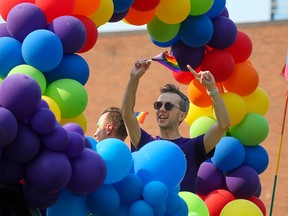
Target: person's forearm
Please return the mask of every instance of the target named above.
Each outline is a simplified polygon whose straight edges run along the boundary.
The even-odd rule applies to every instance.
[[[210,95],[213,105],[214,111],[217,121],[219,125],[223,130],[227,130],[228,129],[230,125],[230,121],[228,113],[224,102],[219,92],[216,92],[216,94]]]
[[[122,107],[123,117],[125,116],[123,115],[129,115],[133,114],[136,101],[136,95],[139,82],[139,79],[134,77],[130,77],[129,81],[128,82],[122,103]]]

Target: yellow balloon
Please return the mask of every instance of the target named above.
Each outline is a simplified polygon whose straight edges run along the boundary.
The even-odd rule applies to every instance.
[[[101,0],[101,2],[98,8],[93,14],[88,17],[91,19],[92,19],[96,26],[99,27],[104,24],[108,22],[112,16],[114,11],[114,4],[112,0]]]
[[[201,107],[197,106],[190,102],[190,105],[188,113],[184,121],[185,121],[187,125],[191,126],[191,125],[194,121],[200,117],[204,116],[213,117],[214,119],[212,106],[205,107]]]
[[[74,123],[76,123],[80,125],[84,132],[85,134],[87,127],[87,121],[85,116],[82,112],[81,114],[73,118],[61,118],[60,123],[62,125],[64,125],[71,122]]]
[[[269,108],[270,104],[269,100],[268,95],[265,90],[259,87],[257,87],[257,88],[255,91],[248,95],[242,97],[246,105],[247,109],[247,113],[257,113],[263,115],[265,115],[267,112]]]
[[[241,96],[238,95],[238,94],[231,92],[224,92],[226,93],[222,93],[221,96],[225,104],[230,120],[230,125],[232,126],[237,124],[241,122],[244,118],[247,112],[246,104],[245,103]],[[213,109],[213,113],[215,117],[215,113]]]
[[[59,122],[61,118],[61,112],[59,107],[57,103],[51,98],[47,96],[43,95],[42,94],[42,99],[46,101],[49,106],[50,110],[54,113],[56,120]]]
[[[190,12],[191,5],[190,0],[183,0],[179,1],[173,0],[161,0],[159,5],[157,6],[156,13],[155,13],[159,19],[168,24],[176,24],[181,22],[185,20],[189,14]]]
[[[237,216],[242,216],[246,215],[257,216],[263,216],[263,214],[259,207],[257,205],[250,201],[245,199],[237,199],[235,200],[234,200],[225,205],[220,214],[220,216],[232,216],[230,215]]]

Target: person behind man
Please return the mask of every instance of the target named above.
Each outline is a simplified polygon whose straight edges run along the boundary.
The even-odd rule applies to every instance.
[[[127,136],[127,132],[125,126],[122,116],[120,108],[116,107],[109,107],[107,108],[101,112],[99,120],[97,124],[96,131],[94,135],[94,136],[98,142],[99,142],[104,139],[109,138],[116,138],[121,140],[124,142]]]
[[[132,151],[138,150],[146,144],[154,140],[162,139],[171,141],[180,147],[185,155],[187,163],[186,175],[180,184],[180,191],[189,191],[195,193],[195,181],[200,164],[213,155],[215,147],[230,125],[229,117],[224,103],[218,91],[214,77],[209,71],[201,71],[197,74],[188,64],[187,67],[190,72],[194,75],[196,79],[206,87],[208,95],[210,95],[213,105],[217,121],[211,127],[206,133],[195,138],[185,138],[180,135],[179,126],[183,121],[187,115],[189,108],[189,100],[174,84],[168,84],[159,90],[161,93],[154,105],[155,113],[160,135],[154,138],[140,127],[133,111],[136,101],[136,95],[138,86],[140,79],[148,69],[151,63],[152,62],[146,59],[142,59],[135,62],[130,73],[130,78],[128,82],[122,103],[122,114],[130,140]]]

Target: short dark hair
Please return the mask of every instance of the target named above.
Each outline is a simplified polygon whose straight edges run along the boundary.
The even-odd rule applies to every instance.
[[[176,85],[172,84],[166,84],[165,86],[160,88],[160,92],[163,93],[175,93],[180,96],[181,100],[179,105],[181,109],[182,110],[187,113],[188,113],[190,103],[189,99],[186,95],[182,93]]]
[[[124,141],[128,135],[126,129],[123,118],[122,117],[121,109],[117,107],[109,107],[105,109],[101,112],[101,115],[108,113],[107,116],[112,122],[112,123],[115,128],[115,132],[118,137],[123,138]]]

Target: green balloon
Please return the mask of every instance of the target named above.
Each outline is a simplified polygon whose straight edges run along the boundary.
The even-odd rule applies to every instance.
[[[56,102],[60,109],[62,118],[73,118],[81,114],[85,109],[88,103],[88,96],[86,91],[83,85],[77,81],[76,81],[72,79],[60,79],[55,81],[48,85],[44,94],[45,95],[51,98]]]
[[[42,72],[32,66],[26,64],[22,64],[15,67],[9,72],[7,76],[9,76],[13,74],[24,74],[29,75],[36,80],[37,83],[39,84],[42,94],[45,92],[47,83],[46,80],[46,79]]]
[[[150,37],[154,40],[158,42],[167,42],[171,40],[176,37],[180,29],[181,24],[180,23],[174,24],[169,24],[162,22],[157,16],[153,16],[155,17],[147,24],[147,30]]]
[[[191,7],[190,12],[189,14],[193,16],[197,16],[202,15],[209,11],[213,5],[214,4],[214,0],[190,0],[191,2]]]
[[[243,145],[250,146],[255,146],[259,144],[265,140],[268,135],[269,131],[269,125],[267,121],[263,115],[256,113],[248,113],[241,122],[231,127],[230,127],[229,131],[231,135],[239,140]]]
[[[198,136],[206,133],[211,126],[212,125],[216,122],[213,118],[207,116],[203,116],[198,118],[191,124],[190,129],[190,137],[193,138],[197,137]]]
[[[0,76],[0,85],[4,79],[4,77],[2,76]]]
[[[188,207],[189,216],[191,212],[191,216],[192,215],[197,213],[202,216],[209,216],[209,213],[208,208],[203,200],[197,195],[191,192],[185,191],[181,191],[180,190],[179,195],[186,203]]]

